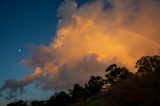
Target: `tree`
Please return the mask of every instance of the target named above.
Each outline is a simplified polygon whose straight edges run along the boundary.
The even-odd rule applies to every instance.
[[[55,95],[54,95],[50,97],[49,100],[46,101],[46,106],[53,106],[51,105],[55,104],[56,99]],[[56,93],[55,92],[55,94],[56,94]]]
[[[141,74],[146,73],[148,73],[158,71],[160,71],[160,56],[156,55],[152,56],[144,56],[139,59],[136,63],[136,66],[134,67],[138,68],[138,73],[143,73]]]
[[[45,105],[45,101],[41,100],[43,101],[39,101],[35,100],[31,102],[31,106],[44,106]]]
[[[19,100],[19,101],[7,104],[7,106],[28,106],[27,103],[22,100]]]
[[[71,96],[66,93],[63,91],[59,92],[55,97],[55,99],[57,106],[65,106],[71,103],[72,101],[72,100]]]
[[[129,70],[128,69],[124,67],[120,67],[115,64],[113,64],[109,66],[106,70],[106,76],[105,74],[106,78],[106,83],[109,84],[113,85],[116,84],[121,81],[127,79],[133,75],[133,73],[129,72]]]
[[[85,95],[84,88],[79,85],[80,84],[75,84],[73,88],[73,90],[69,90],[71,95],[72,95],[72,97],[74,101],[83,101],[85,96],[83,95]]]
[[[104,84],[104,79],[103,81],[102,77],[98,76],[91,76],[91,77],[87,84],[85,84],[85,90],[88,91],[89,95],[94,95],[98,93],[101,89]]]
[[[65,106],[71,104],[72,100],[71,96],[64,92],[65,91],[60,91],[59,93],[55,93],[55,95],[51,96],[49,100],[47,101],[46,102],[46,106]]]

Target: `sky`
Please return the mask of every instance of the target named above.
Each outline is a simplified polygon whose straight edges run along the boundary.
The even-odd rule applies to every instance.
[[[157,0],[151,0],[149,1],[143,0],[119,0],[48,0],[0,0],[0,61],[1,59],[0,68],[0,104],[3,105],[16,99],[32,100],[35,99],[46,99],[56,91],[72,89],[73,84],[76,83],[84,84],[88,80],[91,75],[104,75],[105,68],[110,64],[114,63],[125,66],[133,72],[136,71],[134,67],[136,60],[145,55],[153,55],[159,53],[160,45],[160,20],[160,14],[158,14],[160,9],[160,2]]]
[[[20,78],[27,73],[28,73],[27,69],[22,65],[20,63],[21,60],[27,57],[29,53],[28,48],[29,45],[33,45],[48,44],[49,40],[50,42],[56,30],[58,17],[57,16],[57,12],[58,5],[63,1],[61,0],[13,0],[0,0],[0,49],[1,47],[0,56],[0,61],[1,59],[0,68],[0,85],[2,85],[6,79],[10,78],[14,78],[18,79]],[[36,94],[38,98],[38,93]],[[20,52],[18,51],[21,50]]]
[[[30,71],[20,63],[23,59],[27,58],[30,52],[29,49],[30,45],[34,45],[49,44],[49,42],[53,39],[56,32],[58,20],[57,11],[58,6],[65,0],[0,0],[0,49],[1,47],[0,54],[0,61],[1,59],[0,68],[0,85],[1,87],[6,79],[12,78],[19,79]],[[29,96],[29,99],[35,99],[39,97],[39,93],[36,88],[32,87],[28,87],[29,91],[28,96],[34,92],[37,92],[33,98]],[[6,104],[6,100],[1,97],[0,98],[1,104]],[[78,3],[82,4],[86,0],[82,0]],[[44,94],[44,97],[48,97],[48,94]],[[42,97],[43,99],[43,94]]]

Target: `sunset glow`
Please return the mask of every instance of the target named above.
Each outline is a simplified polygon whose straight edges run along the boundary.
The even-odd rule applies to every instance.
[[[43,90],[67,90],[72,87],[75,82],[83,85],[88,80],[90,75],[99,75],[104,76],[104,71],[108,65],[115,63],[119,65],[126,66],[132,73],[136,72],[135,65],[136,61],[141,57],[147,55],[154,55],[159,53],[160,45],[160,13],[159,15],[160,7],[160,2],[155,0],[122,0],[101,0],[96,0],[84,3],[80,5],[78,3],[76,0],[66,0],[60,4],[57,13],[59,18],[57,27],[50,43],[49,41],[47,45],[42,43],[38,46],[30,47],[31,54],[26,58],[22,58],[20,61],[21,65],[25,66],[30,71],[26,74],[22,76],[20,80],[6,80],[0,91],[4,94],[5,90],[9,89],[14,90],[15,93],[24,88],[30,84],[35,84],[39,88]],[[18,51],[19,53],[24,52],[20,48]]]

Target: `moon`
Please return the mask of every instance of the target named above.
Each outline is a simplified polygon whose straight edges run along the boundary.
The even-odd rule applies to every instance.
[[[21,52],[23,50],[19,49],[18,52]]]

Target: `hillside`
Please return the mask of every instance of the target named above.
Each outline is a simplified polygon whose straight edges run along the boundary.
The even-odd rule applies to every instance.
[[[160,73],[153,73],[145,75],[144,75],[140,77],[133,77],[118,84],[113,86],[108,90],[110,91],[105,91],[103,94],[91,97],[84,102],[72,105],[73,106],[160,106]]]
[[[28,104],[27,101],[19,100],[19,101],[8,104],[7,106],[160,106],[160,56],[156,55],[154,56],[144,56],[136,62],[136,68],[138,68],[138,70],[136,74],[131,73],[127,68],[119,66],[115,64],[112,64],[107,67],[106,71],[105,78],[103,78],[99,76],[91,76],[88,82],[86,82],[84,86],[82,86],[78,84],[74,84],[73,88],[69,90],[69,94],[63,91],[58,92],[53,95],[47,100],[35,100]],[[107,84],[111,85],[106,89],[102,89],[105,85],[109,85]]]

